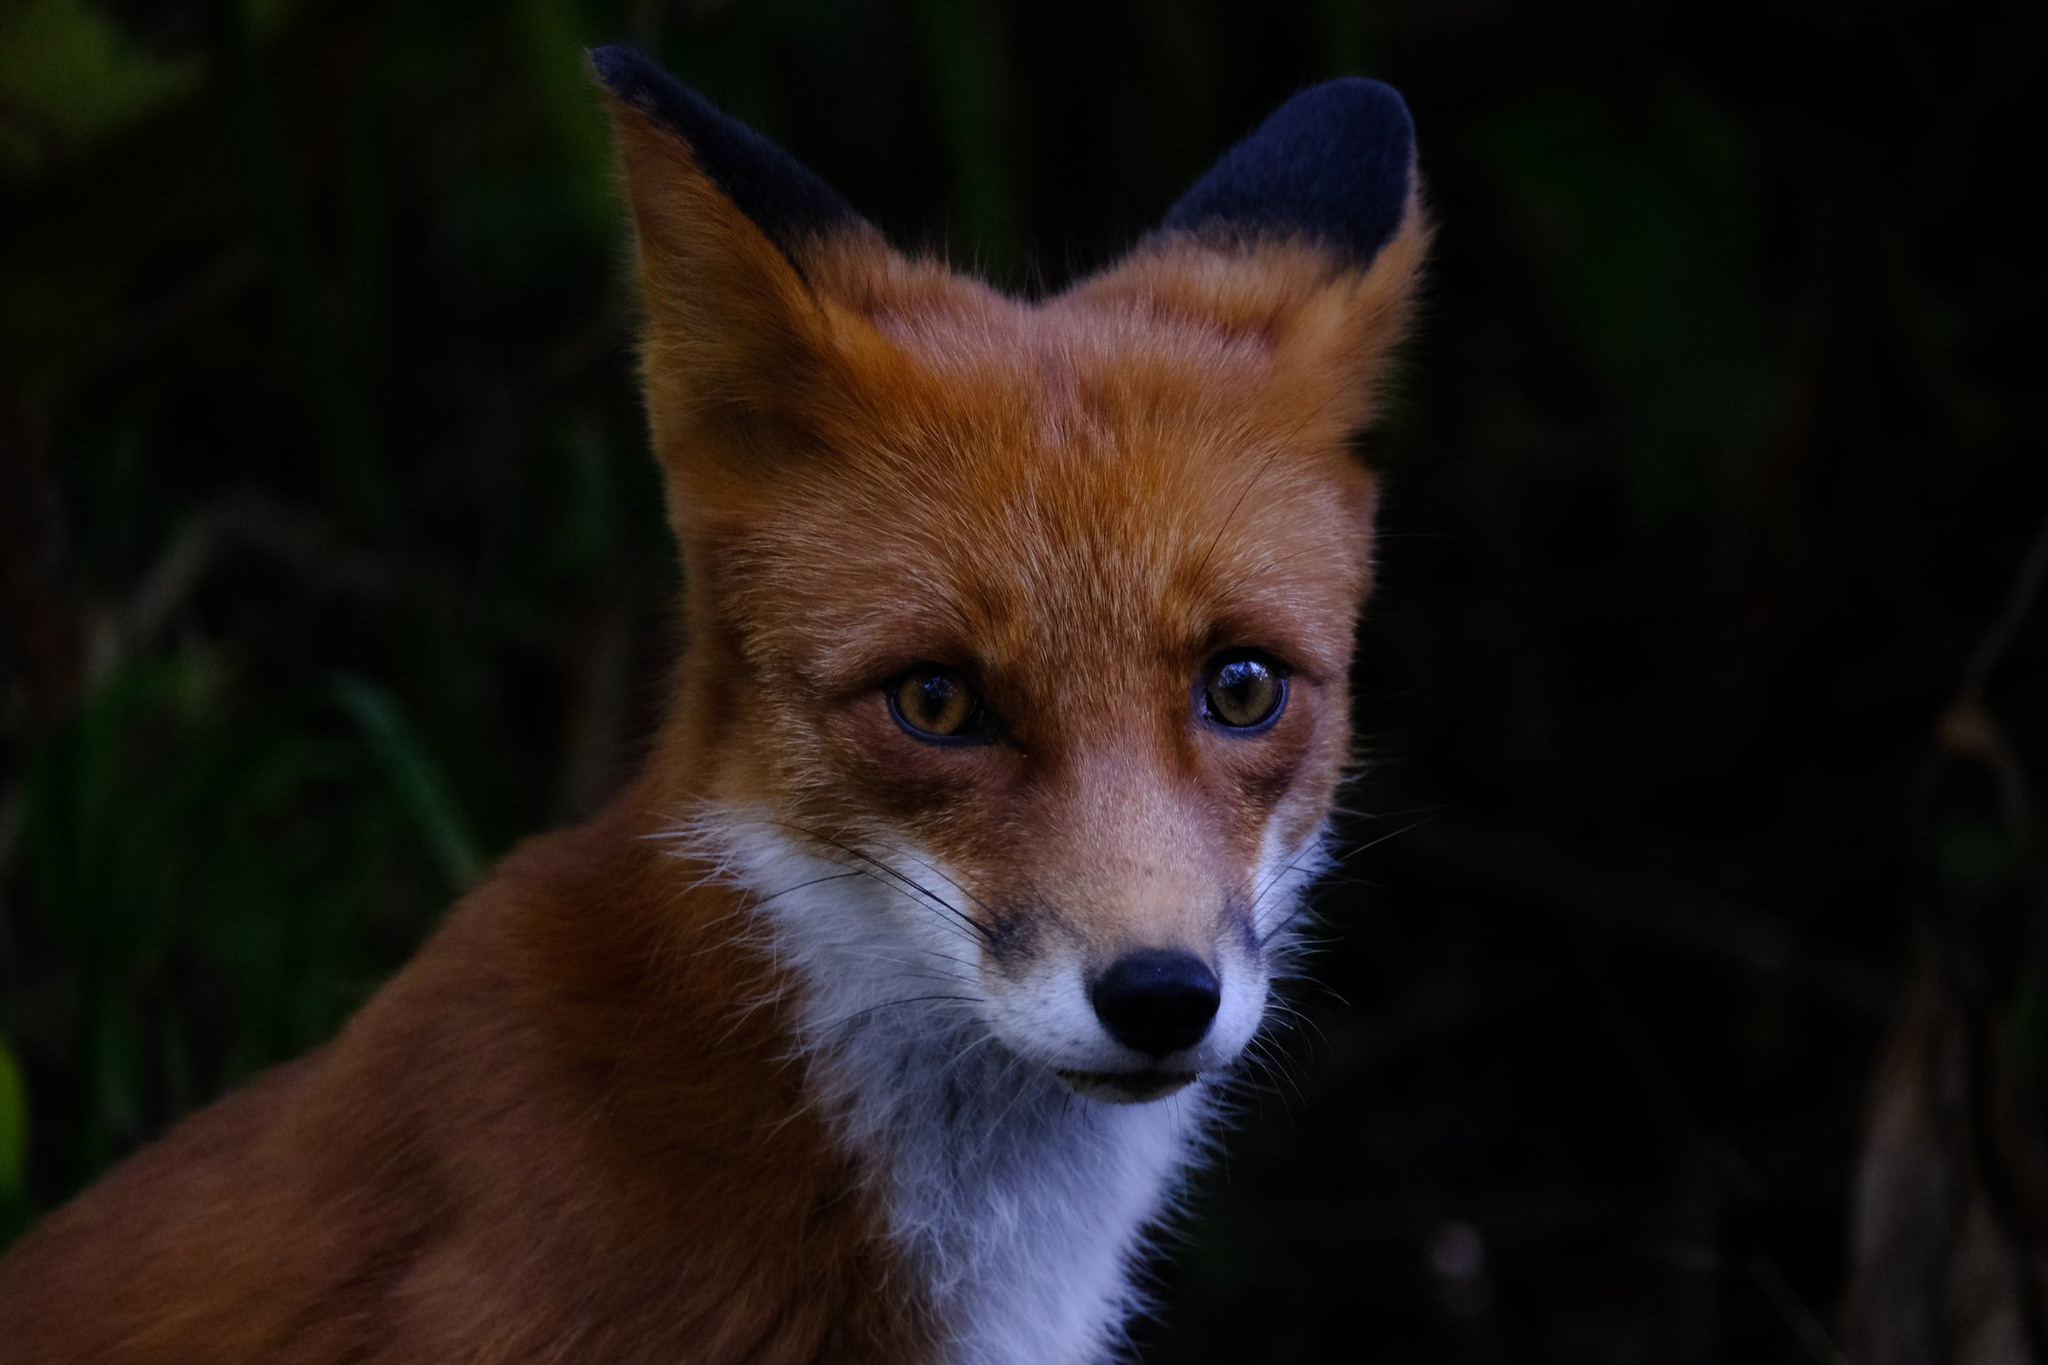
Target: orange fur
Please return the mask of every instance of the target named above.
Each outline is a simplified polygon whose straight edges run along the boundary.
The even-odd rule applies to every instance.
[[[941,858],[992,930],[1066,944],[1093,961],[1133,944],[1208,944],[1274,831],[1292,846],[1324,821],[1347,753],[1351,632],[1371,581],[1372,476],[1349,450],[1401,328],[1427,236],[1418,211],[1369,271],[1351,270],[1309,243],[1163,240],[1062,296],[1030,304],[894,252],[868,229],[806,243],[788,260],[709,182],[682,141],[635,109],[613,103],[647,310],[644,369],[651,424],[685,565],[687,637],[668,718],[641,777],[598,818],[515,852],[331,1044],[198,1114],[46,1222],[0,1263],[0,1350],[17,1362],[920,1361],[944,1336],[916,1267],[889,1238],[874,1174],[843,1140],[795,1033],[802,984],[759,949],[749,892],[714,880],[705,853],[664,842],[704,803],[758,812],[851,845],[886,830]],[[1255,744],[1189,727],[1189,690],[1207,658],[1235,644],[1273,652],[1296,669],[1291,709]],[[1005,744],[946,750],[907,740],[879,700],[886,680],[923,661],[962,669],[1010,726]]]

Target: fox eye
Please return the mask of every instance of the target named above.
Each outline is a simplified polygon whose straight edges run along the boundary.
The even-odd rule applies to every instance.
[[[971,742],[983,738],[989,729],[987,717],[973,688],[953,670],[933,665],[922,665],[897,678],[885,690],[891,714],[911,736],[929,742]]]
[[[1219,725],[1233,730],[1257,732],[1274,723],[1287,701],[1287,677],[1282,667],[1263,655],[1248,651],[1233,651],[1218,656],[1207,665],[1202,682],[1201,702],[1206,717]]]

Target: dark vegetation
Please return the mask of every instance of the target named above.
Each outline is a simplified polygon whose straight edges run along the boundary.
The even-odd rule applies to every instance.
[[[1052,288],[1125,246],[1219,150],[1301,82],[1348,71],[1382,75],[1409,95],[1442,228],[1428,312],[1389,423],[1367,445],[1389,472],[1381,589],[1361,644],[1359,716],[1373,764],[1350,794],[1349,856],[1323,899],[1330,941],[1277,1071],[1197,1193],[1145,1352],[1150,1360],[1826,1362],[1846,1276],[1851,1177],[1880,1038],[1934,943],[1971,943],[1984,1017],[2029,1098],[2042,1092],[2042,784],[2048,747],[2048,602],[2028,605],[2024,562],[2048,515],[2040,183],[2048,16],[2023,4],[1293,4],[357,3],[12,0],[0,28],[0,1242],[198,1103],[322,1039],[412,949],[455,893],[521,835],[591,810],[631,762],[658,695],[674,576],[634,392],[622,226],[583,44],[632,39],[798,153],[906,244],[943,247],[1020,289]]]

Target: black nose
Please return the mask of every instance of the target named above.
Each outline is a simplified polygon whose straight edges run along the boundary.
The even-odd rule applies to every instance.
[[[1103,1024],[1117,1040],[1134,1049],[1158,1057],[1198,1043],[1206,1033],[1219,1005],[1220,989],[1213,971],[1195,955],[1181,951],[1139,950],[1118,958],[1096,981],[1091,992],[1092,1005]]]

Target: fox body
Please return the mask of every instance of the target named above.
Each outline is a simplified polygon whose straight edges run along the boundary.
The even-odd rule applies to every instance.
[[[514,852],[332,1043],[201,1112],[51,1217],[0,1263],[0,1350],[12,1361],[1082,1362],[1106,1358],[1132,1308],[1132,1261],[1210,1117],[1215,1089],[1258,1030],[1349,748],[1348,656],[1370,580],[1374,478],[1351,450],[1404,321],[1424,248],[1406,111],[1385,86],[1346,80],[1299,95],[1193,188],[1127,260],[1055,297],[1025,302],[892,248],[817,178],[634,54],[607,48],[593,58],[613,112],[638,247],[648,411],[684,565],[685,637],[667,716],[640,777],[594,820]]]

